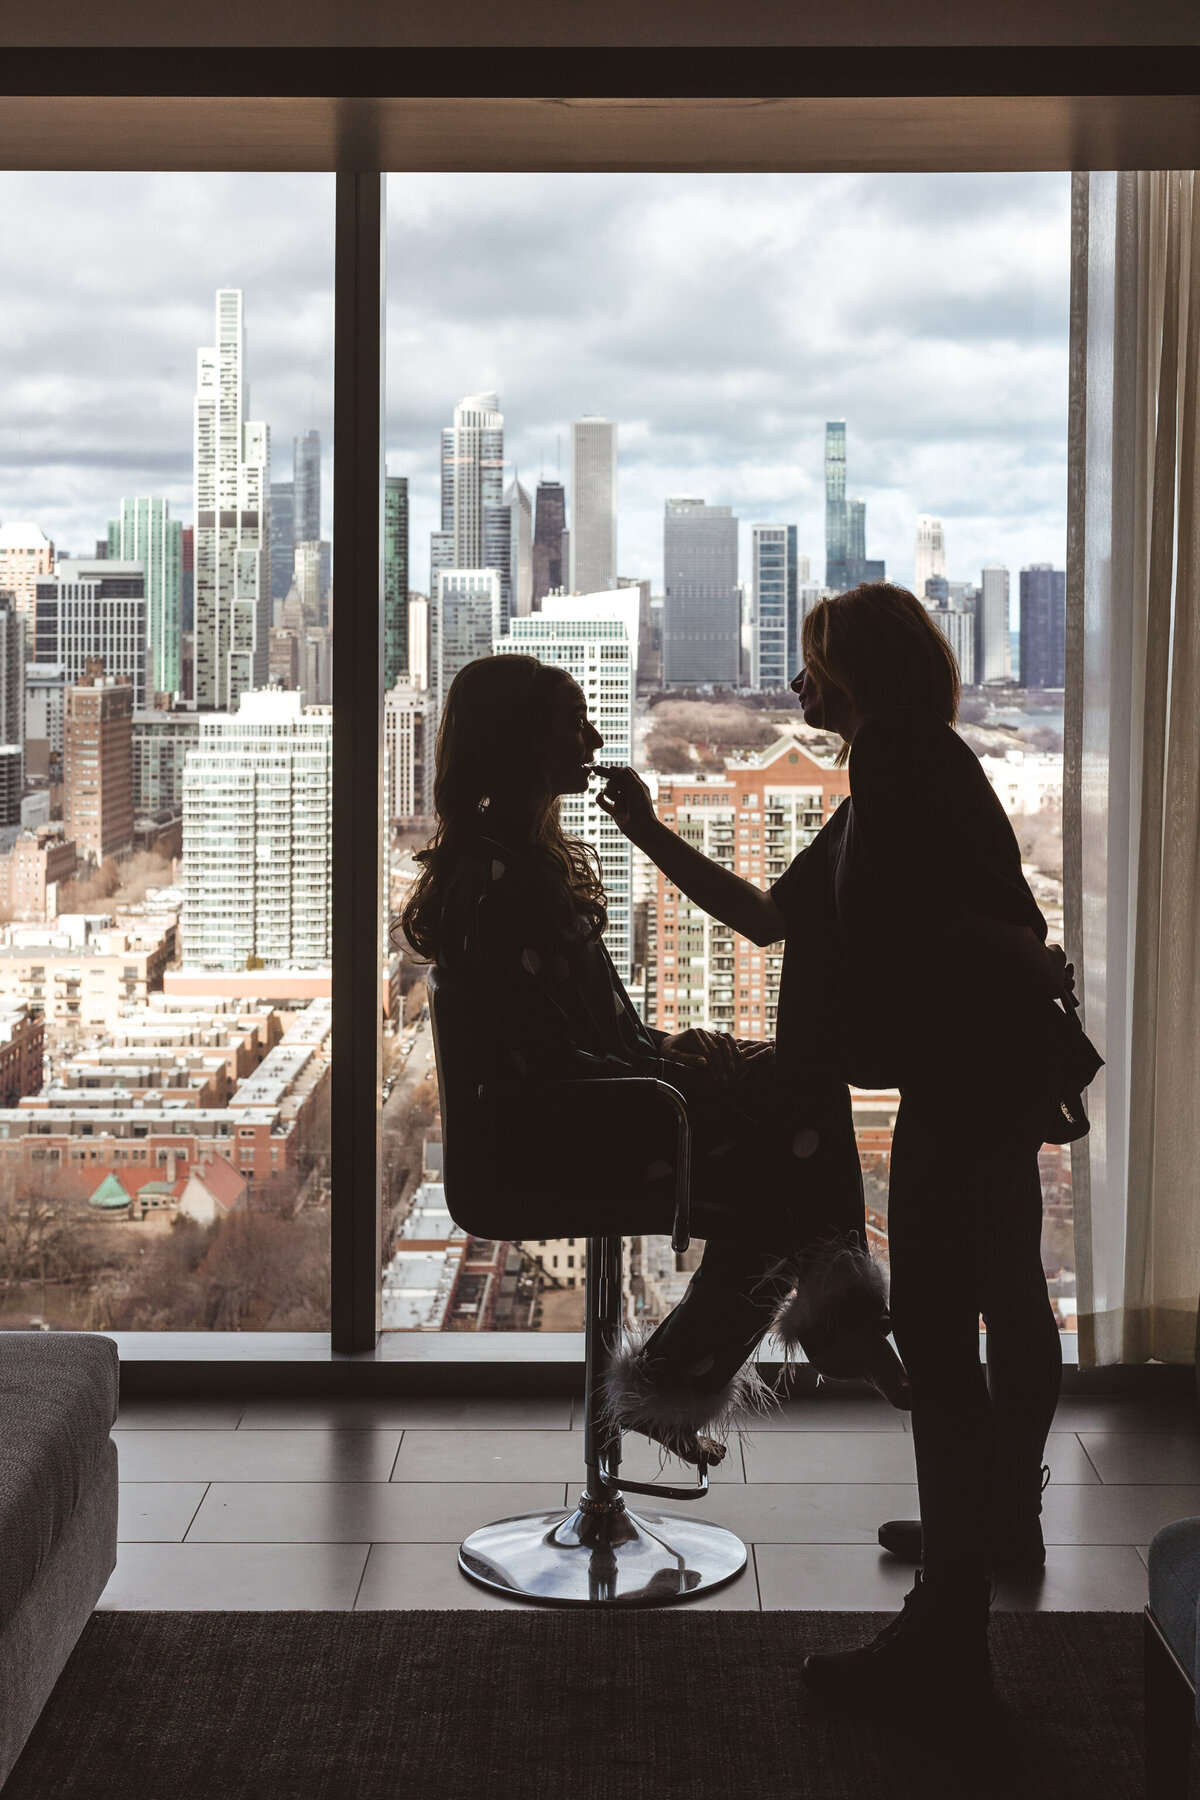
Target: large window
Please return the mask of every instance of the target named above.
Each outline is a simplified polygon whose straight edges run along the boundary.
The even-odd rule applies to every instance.
[[[705,852],[767,887],[849,791],[831,740],[805,730],[789,691],[803,615],[821,594],[884,575],[917,592],[953,645],[965,680],[961,728],[1014,822],[1032,887],[1060,939],[1069,185],[1066,175],[421,175],[391,178],[385,585],[385,726],[390,905],[399,907],[430,825],[432,746],[445,688],[462,662],[517,644],[577,675],[615,761],[630,757],[656,786],[660,815]],[[383,1305],[384,1329],[561,1331],[581,1325],[584,1244],[567,1239],[509,1245],[468,1239],[451,1225],[440,1182],[440,1119],[419,965],[402,957],[385,1042]],[[780,959],[712,923],[633,854],[591,805],[573,804],[567,822],[600,850],[612,901],[609,949],[645,1019],[666,1029],[709,1024],[755,1040],[773,1035]],[[1044,1151],[1045,1264],[1063,1328],[1075,1323],[1069,1151]],[[896,1092],[854,1095],[873,1244],[886,1257],[888,1168]],[[697,1252],[676,1259],[666,1239],[642,1238],[627,1247],[629,1315],[653,1321],[678,1300]],[[912,795],[912,830],[923,829],[923,796]]]
[[[329,1321],[330,888],[332,564],[333,177],[326,175],[2,174],[5,397],[0,426],[0,669],[3,790],[0,855],[0,1326],[142,1330],[327,1330]]]

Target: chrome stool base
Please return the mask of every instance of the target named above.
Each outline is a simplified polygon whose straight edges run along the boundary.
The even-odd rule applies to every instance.
[[[482,1586],[510,1598],[559,1605],[660,1605],[684,1600],[730,1581],[746,1566],[747,1551],[739,1538],[724,1528],[682,1517],[631,1513],[619,1494],[598,1501],[585,1494],[574,1511],[522,1515],[490,1524],[471,1534],[459,1548],[459,1565],[464,1574]]]

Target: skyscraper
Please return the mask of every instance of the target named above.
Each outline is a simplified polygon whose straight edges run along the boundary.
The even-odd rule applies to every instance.
[[[409,502],[407,478],[387,476],[385,481],[384,540],[384,682],[386,692],[409,675]]]
[[[300,693],[267,690],[244,695],[236,712],[203,716],[197,745],[188,754],[184,776],[183,951],[186,966],[220,970],[244,970],[251,955],[274,968],[310,969],[328,964],[330,953],[330,846],[332,713],[328,707],[303,707]]]
[[[18,611],[33,616],[37,583],[40,577],[51,574],[55,564],[55,547],[35,523],[14,521],[0,527],[0,592],[7,592],[13,596]]]
[[[384,694],[384,774],[385,816],[389,821],[429,816],[432,812],[432,791],[434,768],[434,736],[431,699],[428,691],[403,678]]]
[[[148,661],[144,570],[141,563],[92,558],[59,560],[54,573],[38,580],[34,634],[34,661],[63,668],[67,685],[78,683],[88,674],[88,664],[99,660],[106,676],[130,680],[135,710],[148,705]]]
[[[271,562],[271,589],[273,602],[285,600],[293,578],[295,535],[295,486],[293,480],[270,483],[269,539]]]
[[[107,857],[127,856],[133,849],[132,746],[133,689],[128,677],[117,678],[99,672],[95,663],[84,678],[66,691],[64,771],[64,815],[67,838],[74,841],[80,858],[98,865]]]
[[[510,515],[510,613],[512,617],[525,617],[532,611],[533,580],[532,557],[532,502],[515,476],[504,493],[504,504]]]
[[[525,653],[568,670],[584,692],[592,719],[604,738],[604,757],[615,763],[628,763],[631,757],[640,596],[637,588],[586,595],[547,599],[540,613],[513,620],[508,636],[495,640],[495,653]],[[632,975],[632,847],[597,804],[595,783],[584,794],[565,794],[560,802],[563,830],[593,846],[599,854],[608,906],[605,943],[622,980],[628,983]]]
[[[571,593],[590,594],[613,588],[617,574],[617,426],[600,416],[587,416],[571,425],[570,446],[571,513],[568,588]]]
[[[1001,564],[993,563],[982,568],[980,593],[976,605],[975,680],[980,683],[1007,682],[1011,677],[1009,570]]]
[[[318,541],[296,543],[293,583],[300,605],[304,622],[307,626],[320,624],[322,587],[321,576],[321,546]]]
[[[442,431],[442,531],[451,533],[454,558],[452,566],[460,570],[484,568],[485,512],[503,505],[503,418],[495,392],[466,395],[454,409],[454,423]]]
[[[182,523],[170,518],[168,501],[155,497],[122,498],[120,517],[109,524],[108,559],[141,562],[144,571],[147,618],[147,646],[151,661],[150,681],[154,690],[173,696],[180,691],[180,643],[182,628]]]
[[[740,657],[740,596],[738,586],[738,522],[729,506],[709,506],[701,499],[673,498],[666,500],[664,524],[664,604],[663,679],[666,686],[705,685],[734,686],[738,683]]]
[[[503,635],[502,626],[500,575],[495,569],[440,570],[435,594],[429,605],[429,684],[433,706],[433,729],[437,728],[446,696],[454,676],[467,663],[492,654],[494,641]]]
[[[1020,624],[1019,647],[1020,685],[1025,688],[1061,688],[1065,686],[1065,571],[1054,569],[1051,564],[1034,564],[1020,570]]]
[[[485,514],[484,531],[483,567],[496,573],[500,582],[500,629],[507,632],[511,609],[511,573],[513,553],[512,534],[514,514],[506,504],[495,508],[488,508]]]
[[[784,691],[794,671],[788,664],[789,548],[789,534],[794,534],[795,527],[756,525],[752,531],[752,609],[753,629],[750,683],[753,688],[771,691]]]
[[[942,519],[921,514],[918,519],[915,552],[914,594],[924,604],[926,600],[926,582],[935,577],[945,578],[947,573]]]
[[[419,594],[413,594],[409,600],[408,621],[408,662],[410,679],[416,687],[427,690],[430,686],[429,649],[430,627],[430,603],[427,597]]]
[[[828,421],[826,425],[825,446],[825,487],[826,585],[839,592],[845,585],[845,566],[848,553],[848,521],[846,503],[846,429],[844,421]]]
[[[798,553],[798,528],[790,524],[787,529],[787,643],[786,664],[789,682],[801,666],[800,631],[804,613],[801,591],[810,581],[811,559]]]
[[[199,740],[199,715],[193,710],[180,708],[171,710],[156,709],[132,715],[132,787],[135,818],[166,813],[181,814],[183,802],[183,779],[187,755]]]
[[[852,497],[846,501],[847,517],[847,560],[850,563],[866,561],[866,501],[859,497]]]
[[[496,392],[466,394],[454,409],[454,422],[441,433],[441,530],[431,535],[431,598],[436,598],[438,575],[443,572],[495,568],[500,576],[501,617],[505,630],[510,603],[510,521],[503,494],[504,422]]]
[[[268,675],[271,608],[267,506],[268,498],[269,434],[266,423],[246,420],[246,383],[242,292],[225,288],[216,294],[216,344],[198,351],[198,378],[194,412],[195,526],[195,642],[194,697],[201,710],[233,707],[242,693],[264,684]]]
[[[19,823],[24,773],[26,650],[26,618],[17,608],[11,595],[0,593],[0,746],[13,747],[17,750],[16,781],[16,816],[3,818],[0,822],[6,825]]]
[[[562,540],[566,529],[565,490],[560,480],[550,481],[542,478],[537,486],[532,554],[532,606],[539,610],[541,602],[548,593],[556,592],[563,587]]]
[[[931,617],[951,645],[958,663],[962,685],[973,686],[977,680],[975,665],[976,621],[974,612],[964,607],[952,607],[946,598],[947,602],[931,609]]]
[[[826,587],[837,594],[863,582],[885,580],[885,566],[883,560],[868,560],[866,552],[866,503],[863,498],[846,498],[846,427],[844,421],[829,421],[826,426],[825,471],[826,507]]]
[[[294,543],[319,542],[321,538],[321,449],[319,432],[311,428],[304,436],[293,440],[294,452]]]
[[[182,530],[181,567],[181,621],[183,634],[191,634],[194,630],[194,541],[195,537],[194,526],[188,526]]]

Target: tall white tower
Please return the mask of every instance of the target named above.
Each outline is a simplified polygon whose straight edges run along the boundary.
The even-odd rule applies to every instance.
[[[194,419],[195,534],[195,701],[202,710],[234,708],[243,693],[267,683],[271,613],[268,506],[269,432],[265,422],[246,420],[247,400],[242,291],[228,288],[216,293],[216,345],[199,350]]]
[[[570,458],[571,478],[568,589],[573,594],[593,594],[615,588],[617,573],[617,426],[599,416],[587,416],[571,425]]]
[[[926,600],[925,588],[927,580],[936,576],[946,577],[946,563],[943,524],[941,519],[927,515],[920,515],[917,524],[914,590],[915,596],[924,604]]]
[[[568,670],[584,692],[592,720],[604,738],[603,759],[618,765],[631,762],[633,743],[633,711],[636,686],[640,594],[637,588],[572,597],[545,597],[541,612],[512,620],[509,635],[495,638],[495,653],[523,653]],[[628,984],[632,975],[632,846],[597,804],[598,783],[592,782],[586,794],[565,794],[560,805],[563,830],[593,846],[599,854],[608,904],[606,944],[620,978]]]
[[[977,601],[975,661],[977,682],[1007,682],[1011,676],[1010,605],[1010,573],[1004,565],[993,563],[984,567],[981,574],[981,590]]]
[[[241,970],[253,954],[269,967],[309,969],[327,965],[330,955],[330,856],[332,713],[329,707],[303,707],[300,693],[266,690],[245,695],[236,712],[209,715],[200,721],[199,740],[188,752],[183,783],[183,940],[186,965],[217,970]]]
[[[503,418],[495,391],[465,395],[454,409],[453,424],[442,431],[442,534],[449,534],[450,566],[459,570],[485,568],[485,511],[503,505]]]
[[[515,476],[504,492],[504,504],[510,511],[511,523],[509,536],[510,556],[510,613],[511,617],[526,616],[532,611],[533,576],[532,563],[532,538],[533,520],[531,499]]]

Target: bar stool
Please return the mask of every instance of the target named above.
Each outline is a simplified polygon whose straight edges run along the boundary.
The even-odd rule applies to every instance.
[[[481,1083],[473,1054],[478,1039],[468,995],[442,971],[431,969],[428,990],[443,1125],[443,1176],[449,1213],[466,1232],[495,1240],[580,1236],[587,1241],[585,1360],[584,1486],[575,1508],[503,1519],[473,1532],[460,1547],[459,1566],[471,1580],[511,1598],[560,1605],[659,1605],[686,1599],[732,1580],[746,1565],[746,1546],[723,1527],[684,1517],[630,1510],[624,1494],[692,1502],[708,1492],[707,1471],[687,1487],[620,1479],[621,1433],[604,1414],[605,1372],[621,1335],[622,1237],[671,1228],[673,1249],[683,1251],[689,1245],[690,1133],[684,1098],[671,1084],[649,1077],[551,1082]],[[550,1111],[585,1153],[588,1144],[619,1142],[626,1131],[660,1142],[675,1168],[673,1220],[665,1219],[662,1193],[631,1177],[613,1181],[548,1166],[538,1138]]]

